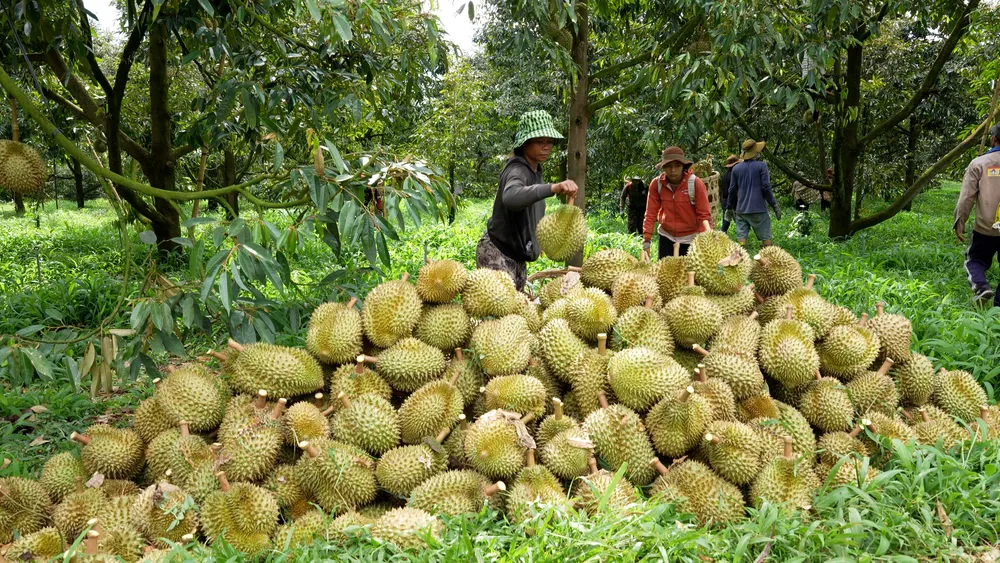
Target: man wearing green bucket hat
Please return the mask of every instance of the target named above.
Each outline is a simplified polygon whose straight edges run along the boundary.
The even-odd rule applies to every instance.
[[[578,188],[574,181],[568,180],[550,185],[543,181],[542,163],[549,158],[555,140],[564,138],[554,126],[551,116],[547,112],[539,110],[525,113],[521,116],[513,144],[513,155],[508,159],[500,177],[492,213],[485,232],[476,247],[476,267],[505,271],[512,277],[518,290],[522,290],[527,280],[527,262],[536,261],[541,252],[536,233],[537,224],[545,212],[545,199],[558,194],[574,195]]]

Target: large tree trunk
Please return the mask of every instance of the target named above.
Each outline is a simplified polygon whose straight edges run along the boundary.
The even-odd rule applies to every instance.
[[[238,184],[235,155],[231,148],[227,148],[224,152],[223,185],[228,186]],[[232,211],[227,210],[227,215],[229,215],[229,219],[235,219],[239,214],[239,205],[238,194],[234,192],[225,195],[225,200],[229,205]]]
[[[82,167],[80,163],[76,159],[68,158],[68,162],[73,175],[75,187],[76,200],[78,209],[84,209],[85,205],[85,195],[84,191]]]
[[[587,109],[588,105],[589,75],[588,48],[589,25],[588,10],[585,4],[578,3],[578,31],[574,34],[571,53],[577,69],[577,76],[570,104],[569,121],[567,140],[567,174],[579,187],[574,203],[582,210],[586,211],[586,194],[585,190],[587,166],[587,132],[589,117]],[[582,252],[568,260],[568,264],[578,266],[583,262]]]
[[[175,189],[175,164],[171,156],[172,144],[171,119],[169,111],[169,78],[167,74],[167,46],[168,32],[166,22],[161,19],[150,27],[149,48],[149,73],[151,153],[146,173],[152,187],[170,190]],[[178,248],[178,244],[171,239],[181,236],[180,219],[177,209],[170,201],[155,197],[154,206],[159,216],[152,219],[151,223],[152,229],[157,236],[158,246],[161,251],[170,251]]]
[[[830,221],[828,236],[833,239],[842,239],[851,235],[852,203],[854,195],[857,167],[862,147],[859,140],[859,118],[849,119],[853,111],[855,116],[860,115],[861,81],[863,52],[860,43],[847,48],[846,97],[836,112],[836,127],[834,149],[834,160],[835,164],[833,193],[831,198]]]

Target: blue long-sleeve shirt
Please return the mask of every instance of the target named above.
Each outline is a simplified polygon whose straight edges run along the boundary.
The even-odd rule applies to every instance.
[[[760,160],[752,159],[737,164],[731,169],[727,208],[733,209],[740,214],[768,212],[765,203],[776,209],[778,205],[773,194],[769,178],[769,171],[767,165]]]

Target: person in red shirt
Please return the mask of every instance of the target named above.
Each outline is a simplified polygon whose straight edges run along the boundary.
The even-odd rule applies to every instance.
[[[708,221],[711,227],[713,221],[706,188],[702,180],[694,175],[690,168],[692,161],[685,159],[684,151],[680,147],[672,146],[663,151],[661,161],[655,166],[663,171],[650,183],[643,226],[643,251],[649,252],[654,225],[659,236],[658,258],[672,255],[674,242],[680,243],[680,255],[686,255],[690,244],[696,234],[705,230],[703,221]]]

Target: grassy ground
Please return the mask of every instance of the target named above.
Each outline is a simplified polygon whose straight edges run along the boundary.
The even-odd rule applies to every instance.
[[[367,537],[321,543],[307,549],[275,554],[270,559],[402,560],[565,561],[607,560],[754,561],[764,553],[768,561],[897,561],[962,560],[999,541],[996,523],[1000,517],[1000,452],[995,442],[945,454],[930,448],[902,449],[890,468],[869,485],[824,490],[808,514],[788,516],[767,505],[751,512],[745,523],[722,530],[701,530],[667,504],[638,504],[632,513],[545,518],[528,526],[511,526],[489,506],[482,514],[448,520],[443,538],[421,554],[404,555]],[[816,215],[812,235],[789,239],[792,212],[774,225],[775,241],[801,260],[804,272],[817,273],[817,288],[827,300],[873,314],[876,301],[886,301],[888,310],[910,317],[914,327],[914,348],[947,367],[967,369],[982,381],[995,402],[1000,374],[1000,308],[980,309],[972,305],[962,269],[963,249],[949,232],[957,184],[920,195],[912,211],[840,244],[825,240],[826,220]],[[14,218],[9,208],[0,205],[0,335],[34,324],[88,327],[110,313],[122,288],[123,247],[112,212],[103,204],[90,202],[84,212],[46,205],[39,217]],[[0,475],[32,474],[51,453],[71,448],[68,435],[100,417],[116,417],[150,392],[147,379],[141,379],[113,397],[94,403],[61,381],[14,389],[0,381],[0,430],[0,453],[14,460]],[[474,250],[492,206],[490,201],[464,201],[454,225],[428,223],[407,232],[393,248],[393,263],[387,274],[395,278],[405,270],[415,276],[427,247],[432,256],[474,264]],[[334,269],[328,247],[314,238],[292,260],[293,277],[302,283],[302,295],[315,300],[328,299],[331,289],[313,284]],[[622,218],[591,213],[587,254],[609,246],[639,254],[640,239],[624,234]],[[221,545],[211,550],[200,549],[188,556],[197,560],[230,560],[231,551]],[[363,292],[379,280],[371,273],[357,270],[357,289]],[[148,251],[133,233],[131,241],[140,264]],[[558,266],[543,259],[529,267],[531,272]],[[952,524],[950,535],[937,508],[936,500]],[[166,266],[169,275],[183,277],[185,268]],[[289,219],[275,213],[267,218],[281,226]],[[350,266],[363,263],[362,256],[349,256]],[[127,289],[131,297],[138,291],[138,280]]]

